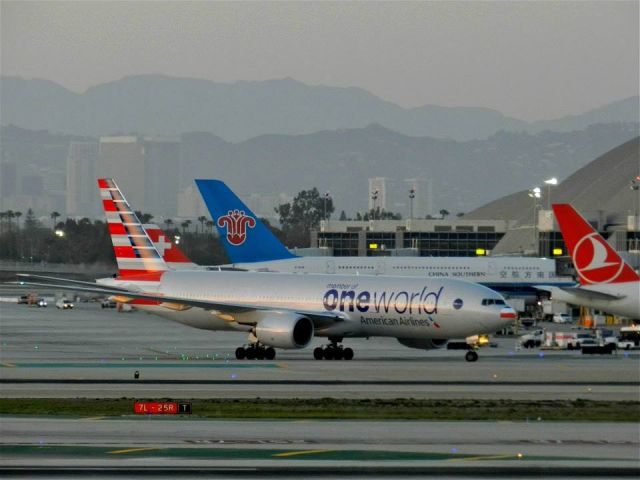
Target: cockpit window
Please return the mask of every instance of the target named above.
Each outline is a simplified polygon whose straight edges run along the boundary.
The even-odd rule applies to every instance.
[[[505,305],[505,301],[501,299],[483,299],[482,301],[482,305],[484,306],[491,305]]]

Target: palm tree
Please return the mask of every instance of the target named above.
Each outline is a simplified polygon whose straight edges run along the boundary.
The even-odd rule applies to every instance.
[[[181,223],[181,225],[183,229],[183,234],[186,233],[186,230],[192,222],[189,218]]]
[[[19,220],[22,215],[22,212],[18,211],[17,211],[13,213],[15,217],[16,218],[18,231],[20,230],[20,225]]]
[[[53,211],[50,215],[51,220],[52,218],[53,225],[53,229],[55,229],[56,221],[61,215],[59,212],[55,211]]]
[[[209,232],[212,232],[214,226],[214,222],[212,220],[208,220],[206,223],[207,227]]]
[[[14,212],[11,210],[7,210],[5,213],[5,218],[8,222],[8,231],[12,231],[13,229],[13,225],[12,220],[15,216]]]
[[[135,214],[138,218],[142,224],[146,224],[150,222],[153,218],[153,215],[148,213],[144,213],[138,210],[139,211],[134,211]]]
[[[441,219],[443,219],[451,213],[445,209],[441,209],[439,212],[441,216]]]
[[[204,226],[207,219],[205,216],[201,216],[196,219],[200,222],[201,226],[201,232],[204,233]]]

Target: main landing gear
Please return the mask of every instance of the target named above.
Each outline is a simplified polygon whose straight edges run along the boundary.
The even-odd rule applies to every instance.
[[[476,362],[478,359],[478,355],[475,350],[468,350],[466,354],[465,355],[465,360],[468,362]]]
[[[255,360],[253,359],[261,360],[265,359],[267,360],[271,360],[275,359],[276,355],[276,350],[272,347],[266,347],[258,343],[240,347],[238,347],[235,352],[236,359],[241,360],[246,358],[248,360]]]
[[[331,342],[330,344],[324,347],[318,347],[314,349],[314,358],[317,360],[325,359],[326,360],[353,360],[354,353],[352,349],[346,346],[346,348],[339,344],[342,340],[342,338],[328,338]]]

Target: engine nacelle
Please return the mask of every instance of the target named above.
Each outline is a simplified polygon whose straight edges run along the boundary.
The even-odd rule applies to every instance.
[[[446,339],[424,339],[402,338],[397,338],[398,342],[407,347],[417,349],[438,349],[446,347],[448,340]]]
[[[259,342],[268,346],[286,349],[297,349],[306,347],[314,337],[314,326],[312,321],[308,318],[304,316],[291,313],[278,313],[272,312],[267,314],[256,324],[255,335]]]

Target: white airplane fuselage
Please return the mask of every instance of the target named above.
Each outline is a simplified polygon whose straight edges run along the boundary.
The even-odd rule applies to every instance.
[[[99,280],[102,284],[128,287],[173,297],[256,307],[237,313],[199,308],[178,309],[171,305],[137,305],[137,307],[193,327],[210,330],[248,330],[262,319],[280,311],[306,313],[339,318],[316,326],[315,336],[333,336],[356,337],[384,336],[420,339],[439,339],[458,338],[498,331],[512,322],[514,313],[499,294],[484,286],[462,281],[439,278],[429,279],[412,277],[293,274],[249,272],[183,271],[165,271],[158,282],[131,282],[111,278]]]
[[[571,290],[565,290],[558,288],[549,288],[553,299],[576,305],[578,305],[603,311],[611,314],[618,315],[634,319],[640,319],[640,282],[625,282],[625,283],[586,285],[579,287],[580,293],[575,293]],[[604,298],[600,293],[608,294],[619,298]],[[589,292],[593,292],[592,296]]]
[[[491,286],[531,286],[539,284],[560,286],[572,285],[576,283],[569,277],[559,277],[556,273],[556,265],[554,259],[515,257],[297,257],[288,259],[232,264],[228,266],[250,270],[290,273],[353,274],[378,275],[390,275],[420,277],[428,279],[446,278],[464,280]]]

